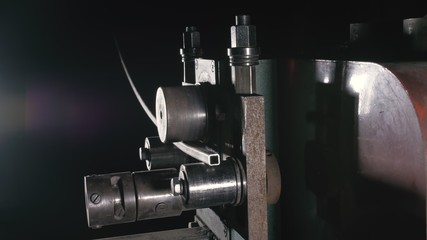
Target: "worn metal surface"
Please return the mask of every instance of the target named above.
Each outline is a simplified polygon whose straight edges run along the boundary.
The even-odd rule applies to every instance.
[[[212,234],[210,230],[206,227],[195,227],[193,228],[186,228],[162,231],[130,235],[107,238],[97,239],[100,240],[167,240],[208,240],[212,239]]]
[[[248,222],[248,235],[249,239],[254,239],[261,240],[268,239],[267,208],[266,172],[265,139],[264,110],[264,100],[263,96],[241,96],[242,109],[243,113],[242,146],[242,150],[246,160],[247,186],[247,200]]]

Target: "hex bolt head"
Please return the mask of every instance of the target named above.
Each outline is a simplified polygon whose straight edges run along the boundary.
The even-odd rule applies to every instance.
[[[252,25],[235,25],[237,26],[232,26],[230,30],[231,34],[231,46],[232,48],[243,47],[255,47],[257,46],[256,33],[256,27]]]
[[[200,33],[198,32],[196,27],[192,26],[188,27],[186,27],[186,29],[184,33],[183,34],[183,48],[185,49],[200,48]]]
[[[171,179],[171,188],[172,192],[174,195],[175,196],[182,195],[183,193],[182,184],[181,179],[180,181],[178,177],[176,177]]]

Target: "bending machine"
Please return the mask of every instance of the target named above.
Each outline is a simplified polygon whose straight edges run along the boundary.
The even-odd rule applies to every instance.
[[[140,159],[144,161],[148,170],[89,175],[84,177],[87,218],[89,227],[96,228],[112,225],[181,215],[185,211],[194,211],[194,221],[188,223],[188,228],[149,233],[127,237],[137,239],[278,239],[290,235],[298,239],[363,239],[374,236],[425,238],[425,205],[427,145],[427,97],[426,18],[405,19],[401,30],[403,46],[394,59],[366,54],[377,30],[374,25],[357,23],[350,26],[350,41],[346,47],[344,57],[335,59],[319,58],[263,59],[257,43],[256,28],[252,23],[249,15],[238,15],[230,29],[230,46],[226,50],[229,57],[227,61],[204,58],[200,34],[196,27],[188,25],[183,33],[183,46],[180,50],[184,72],[181,85],[157,88],[155,113],[146,112],[158,129],[158,136],[146,136],[145,145],[139,149]]]

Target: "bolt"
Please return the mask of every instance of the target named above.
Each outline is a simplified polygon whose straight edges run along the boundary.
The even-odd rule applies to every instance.
[[[185,31],[183,34],[183,48],[186,49],[196,48],[200,48],[200,34],[197,30],[197,28],[193,26],[188,26],[190,27],[186,27]]]
[[[99,204],[101,201],[101,196],[97,193],[93,193],[92,195],[91,193],[90,200],[93,204]]]
[[[215,72],[215,62],[213,61],[211,61],[211,71],[214,72]]]
[[[239,15],[241,16],[236,16],[236,25],[231,27],[230,31],[231,31],[231,48],[248,47],[256,47],[257,45],[256,34],[256,28],[254,25],[250,25],[250,16],[246,15]]]
[[[182,189],[182,185],[181,180],[180,180],[176,177],[171,179],[171,188],[172,192],[174,195],[175,196],[182,195],[183,193]]]

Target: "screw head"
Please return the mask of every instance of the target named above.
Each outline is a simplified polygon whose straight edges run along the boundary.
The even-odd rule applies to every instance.
[[[90,201],[94,204],[99,204],[101,201],[101,197],[98,193],[94,193],[90,195]]]

